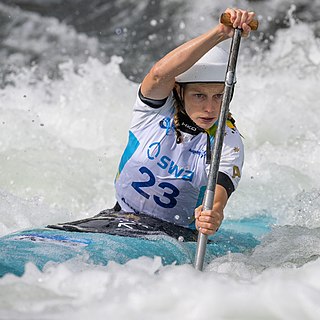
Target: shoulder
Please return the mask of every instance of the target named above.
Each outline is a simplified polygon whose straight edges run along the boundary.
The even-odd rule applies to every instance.
[[[155,100],[143,97],[140,90],[140,85],[137,91],[136,98],[136,100],[132,111],[136,111],[144,113],[151,113],[155,114],[172,112],[174,108],[174,99],[172,91],[169,96],[167,98],[160,100]]]
[[[242,175],[242,170],[244,159],[244,145],[240,134],[237,128],[233,125],[234,126],[227,125],[225,133],[224,141],[222,149],[220,164],[219,170],[227,175],[231,180],[233,184],[235,189],[237,188],[239,182]]]
[[[241,135],[236,127],[231,127],[227,126],[226,128],[224,140],[222,150],[222,157],[226,159],[232,163],[237,163],[237,164],[242,166],[243,161],[244,157],[244,146]]]
[[[226,128],[225,131],[224,143],[228,145],[233,145],[233,144],[237,145],[238,144],[243,145],[243,143],[241,135],[237,128],[233,125],[227,122]]]
[[[150,126],[154,123],[158,123],[161,119],[165,118],[172,119],[175,111],[173,94],[169,95],[166,100],[163,106],[156,108],[152,107],[142,100],[138,88],[136,96],[136,100],[133,106],[133,111],[131,125],[131,129],[145,128],[146,126]]]

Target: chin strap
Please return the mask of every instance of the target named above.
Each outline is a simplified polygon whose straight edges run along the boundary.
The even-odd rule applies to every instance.
[[[212,157],[211,144],[210,134],[206,131],[205,131],[207,135],[207,139],[206,152],[206,164],[210,164],[211,162]]]
[[[209,132],[200,127],[192,121],[192,120],[185,112],[181,111],[179,111],[176,115],[178,122],[177,120],[178,125],[178,129],[181,131],[195,136],[201,133],[206,133],[207,137],[206,150],[206,163],[209,164],[211,163],[211,143],[210,136]]]

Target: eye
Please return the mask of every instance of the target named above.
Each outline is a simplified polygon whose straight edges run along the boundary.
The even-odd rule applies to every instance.
[[[194,94],[195,98],[199,99],[200,100],[206,99],[204,98],[207,97],[203,94],[197,93],[199,94]]]
[[[221,100],[223,96],[223,93],[219,94],[214,95],[214,98],[218,100]]]

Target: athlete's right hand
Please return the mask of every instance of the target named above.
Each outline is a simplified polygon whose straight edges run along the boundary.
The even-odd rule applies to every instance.
[[[202,233],[207,235],[211,235],[215,233],[219,228],[222,222],[223,218],[223,213],[213,210],[203,210],[203,205],[201,205],[195,209],[196,226],[197,230]]]

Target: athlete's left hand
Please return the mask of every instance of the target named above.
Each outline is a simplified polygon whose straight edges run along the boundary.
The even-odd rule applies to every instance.
[[[204,210],[203,212],[203,205],[201,205],[195,209],[196,226],[197,230],[202,233],[207,235],[211,235],[215,233],[219,228],[222,222],[223,218],[223,212],[219,212],[214,210]]]
[[[227,8],[224,12],[230,14],[230,20],[233,24],[232,28],[221,24],[220,25],[220,26],[225,34],[226,33],[229,37],[233,37],[234,29],[236,28],[240,28],[243,30],[242,33],[242,37],[246,37],[250,34],[251,28],[249,25],[254,19],[255,17],[255,13],[250,11],[251,12],[248,11],[236,8]]]

